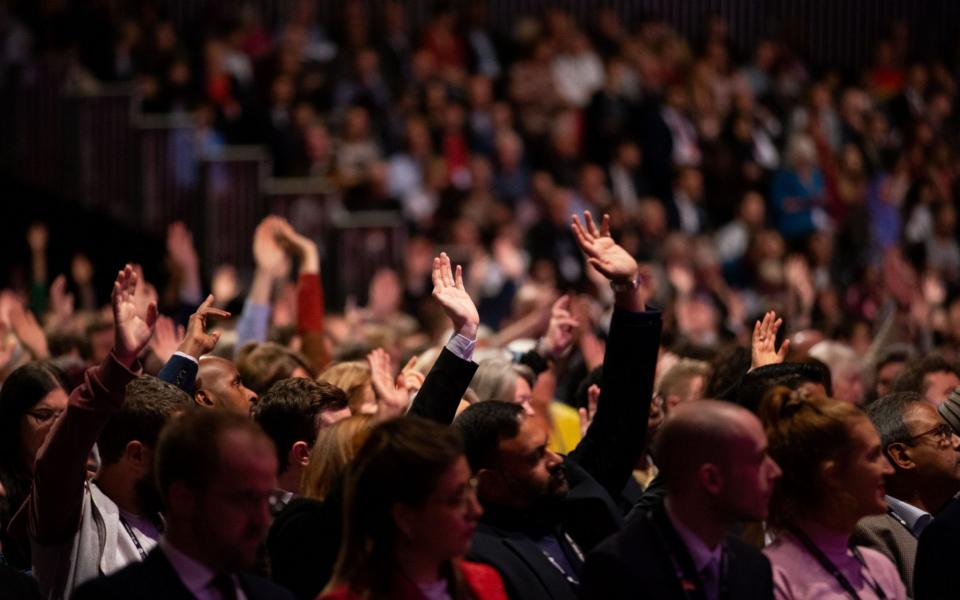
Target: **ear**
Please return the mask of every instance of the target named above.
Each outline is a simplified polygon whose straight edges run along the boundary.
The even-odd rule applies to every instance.
[[[479,496],[488,498],[497,494],[490,492],[503,488],[501,474],[497,471],[485,468],[481,468],[475,475],[477,482],[477,491]]]
[[[214,404],[213,400],[203,389],[199,389],[195,391],[194,398],[196,404],[201,408],[213,408]]]
[[[144,472],[149,471],[152,460],[152,450],[139,441],[135,440],[131,440],[125,448],[123,455],[127,462]]]
[[[820,474],[823,482],[838,485],[843,485],[840,480],[839,465],[833,460],[827,460],[820,466]]]
[[[916,464],[910,456],[909,447],[905,444],[898,442],[887,445],[886,454],[892,466],[901,470],[910,470],[916,468]]]
[[[296,464],[305,467],[308,465],[311,448],[306,442],[301,440],[294,443],[288,454],[288,464]]]
[[[723,488],[723,477],[717,465],[710,463],[704,463],[698,468],[697,473],[698,481],[702,487],[712,495],[716,495],[720,494]]]
[[[671,394],[666,397],[664,401],[668,412],[672,411],[676,406],[680,403],[681,399],[678,395]]]

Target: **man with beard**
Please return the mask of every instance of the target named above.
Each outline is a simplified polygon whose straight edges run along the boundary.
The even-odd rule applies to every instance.
[[[277,458],[271,440],[252,420],[241,414],[199,410],[180,418],[165,428],[156,450],[156,475],[164,505],[165,531],[156,549],[150,552],[143,562],[134,562],[114,574],[87,582],[79,588],[73,598],[97,600],[128,598],[167,600],[206,598],[261,600],[292,600],[291,593],[268,581],[242,572],[254,565],[258,546],[270,522],[269,499],[276,485]]]
[[[26,518],[35,572],[43,597],[56,600],[67,597],[83,581],[118,569],[131,562],[142,560],[157,541],[159,522],[159,497],[153,485],[152,451],[161,428],[171,415],[191,409],[192,401],[181,389],[151,377],[136,377],[142,369],[138,358],[152,335],[157,316],[155,305],[140,309],[134,297],[139,278],[129,264],[118,275],[112,294],[115,329],[115,347],[101,365],[87,370],[84,383],[72,392],[67,409],[59,416],[37,458],[31,495],[14,520]],[[87,457],[97,442],[102,462],[94,480],[87,481]]]
[[[605,354],[601,392],[595,417],[580,444],[566,458],[548,450],[548,428],[539,417],[526,415],[521,405],[495,401],[476,403],[464,411],[454,423],[464,437],[465,451],[478,483],[477,494],[485,510],[467,558],[494,566],[500,573],[511,598],[576,599],[584,554],[621,527],[622,519],[614,498],[621,492],[643,450],[661,327],[660,312],[646,311],[645,298],[649,297],[648,278],[642,275],[636,261],[610,237],[607,217],[598,229],[587,212],[585,226],[574,216],[572,230],[591,266],[611,281],[616,301]]]
[[[624,529],[598,546],[589,556],[583,569],[582,598],[626,599],[642,595],[653,598],[725,598],[773,600],[773,583],[770,563],[759,550],[728,534],[738,522],[763,520],[767,514],[769,500],[781,471],[767,452],[767,440],[759,419],[744,408],[722,401],[703,400],[696,403],[679,405],[659,429],[654,445],[667,490],[666,501],[649,512],[631,514]]]

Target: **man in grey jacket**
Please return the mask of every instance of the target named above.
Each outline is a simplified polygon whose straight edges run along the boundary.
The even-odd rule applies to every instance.
[[[960,489],[960,439],[940,416],[934,406],[916,392],[898,392],[882,397],[867,407],[867,413],[879,433],[884,451],[896,472],[887,480],[887,514],[866,517],[860,521],[853,535],[853,543],[876,549],[889,557],[897,567],[909,595],[913,598],[913,581],[918,539],[922,531]]]

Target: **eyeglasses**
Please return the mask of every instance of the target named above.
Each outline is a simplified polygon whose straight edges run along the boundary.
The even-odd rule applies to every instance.
[[[39,424],[45,424],[53,421],[63,413],[63,410],[57,409],[52,409],[41,408],[26,412],[26,414],[34,419]]]
[[[926,436],[930,435],[934,436],[938,445],[942,447],[949,447],[952,445],[953,437],[955,434],[953,428],[948,424],[942,423],[922,433],[907,438],[906,442],[912,442]]]

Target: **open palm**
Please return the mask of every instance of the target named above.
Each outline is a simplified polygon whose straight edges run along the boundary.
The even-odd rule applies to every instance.
[[[434,286],[433,296],[441,305],[444,311],[453,322],[455,331],[469,338],[475,338],[477,329],[479,325],[479,316],[476,306],[464,288],[462,274],[462,267],[457,265],[455,277],[448,257],[444,252],[438,257],[434,259],[432,277]]]
[[[572,231],[581,249],[587,257],[587,262],[611,281],[620,282],[631,280],[637,275],[638,265],[635,259],[622,247],[615,242],[609,233],[609,216],[605,215],[600,228],[597,228],[588,210],[585,214],[585,225],[581,224],[580,220],[575,214],[572,218]]]
[[[113,288],[112,299],[115,327],[115,351],[120,358],[126,360],[131,360],[137,357],[150,340],[158,317],[156,305],[152,303],[142,312],[138,311],[135,295],[139,278],[132,266],[128,264],[119,272]]]

